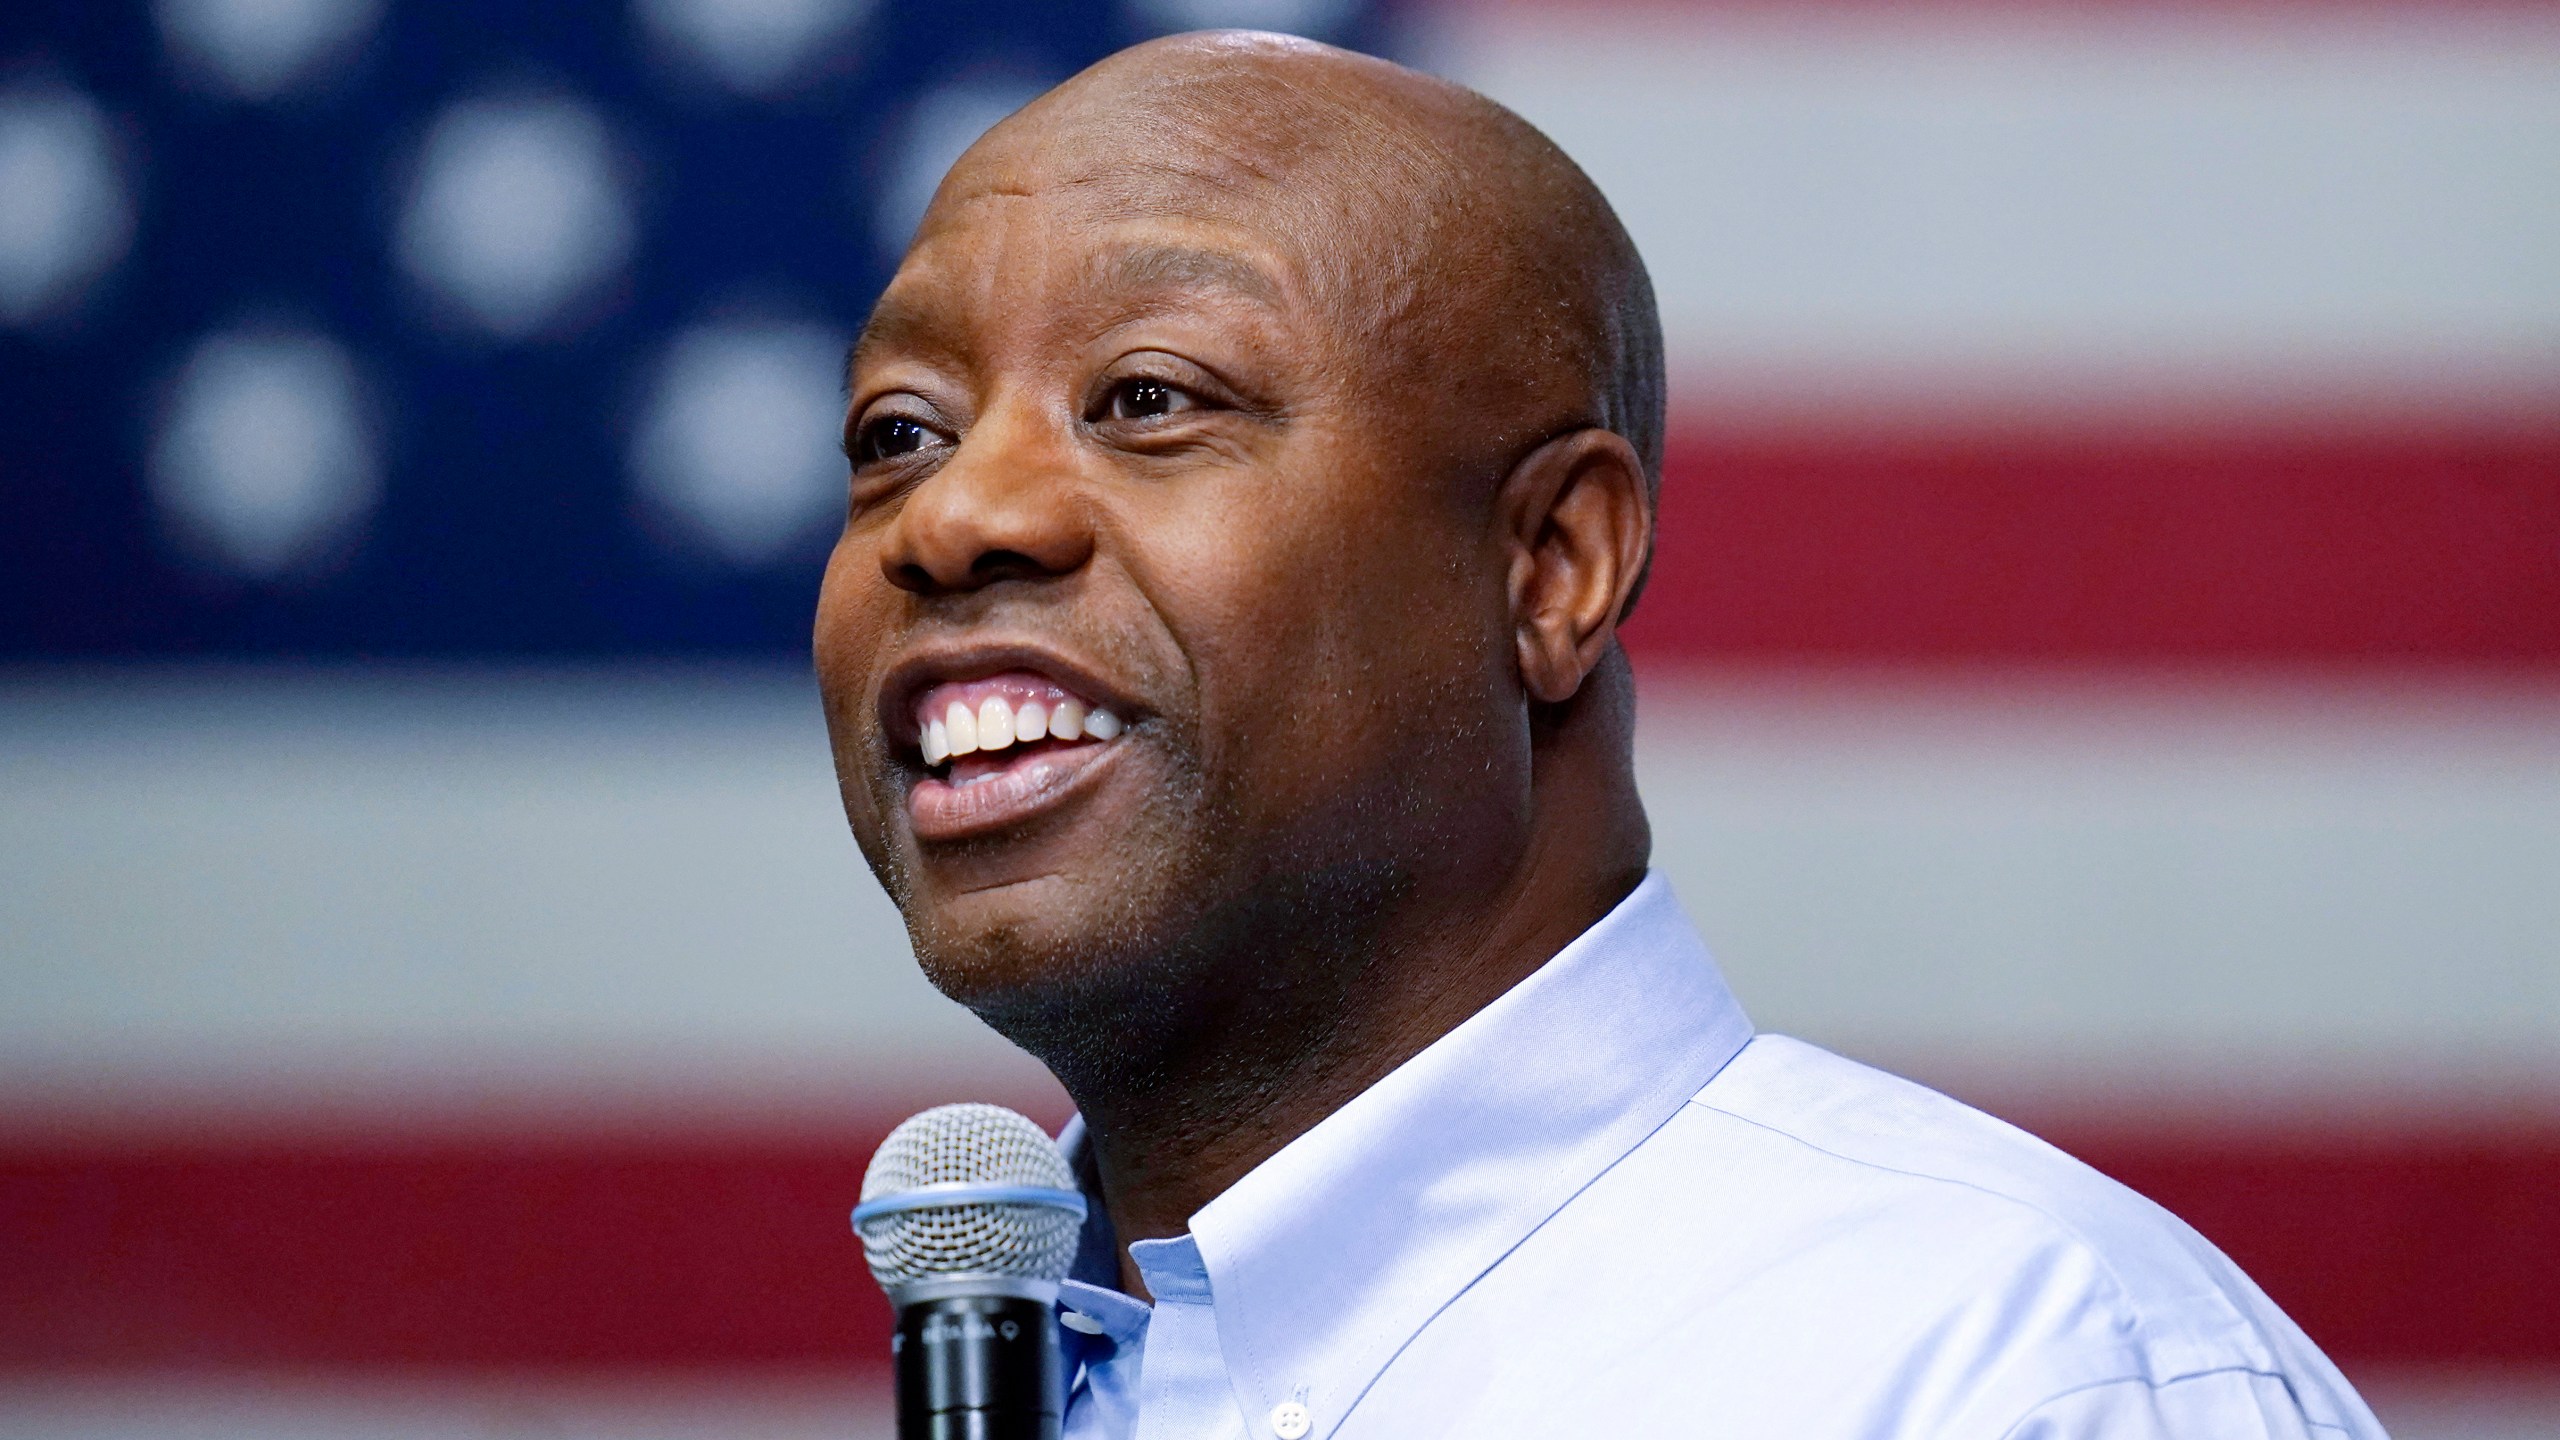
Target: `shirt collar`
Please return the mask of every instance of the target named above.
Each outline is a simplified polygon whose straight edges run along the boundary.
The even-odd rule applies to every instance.
[[[1242,1414],[1252,1418],[1290,1399],[1309,1407],[1319,1436],[1337,1426],[1390,1360],[1438,1311],[1680,1108],[1750,1039],[1752,1029],[1668,886],[1656,873],[1539,970],[1258,1166],[1191,1219],[1213,1293],[1219,1340]],[[1062,1139],[1081,1141],[1080,1123]]]

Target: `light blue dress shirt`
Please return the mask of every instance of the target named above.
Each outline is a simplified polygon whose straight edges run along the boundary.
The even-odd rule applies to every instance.
[[[1072,1377],[1066,1431],[1071,1440],[1363,1440],[1727,1437],[1738,1440],[2381,1437],[2381,1429],[2338,1371],[2227,1259],[2167,1212],[2031,1136],[1938,1094],[1782,1036],[1757,1036],[1658,875],[1535,974],[1266,1161],[1193,1217],[1189,1234],[1130,1247],[1154,1305],[1118,1293],[1111,1238],[1099,1204],[1060,1302]],[[1092,1188],[1079,1125],[1061,1136]]]

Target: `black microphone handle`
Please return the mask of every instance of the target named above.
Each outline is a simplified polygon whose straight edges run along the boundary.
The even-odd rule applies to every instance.
[[[901,1306],[893,1341],[899,1440],[1060,1440],[1064,1399],[1063,1363],[1051,1304],[1006,1294],[947,1294]]]

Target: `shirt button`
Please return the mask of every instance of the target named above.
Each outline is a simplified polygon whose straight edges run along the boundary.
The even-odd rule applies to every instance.
[[[1292,1401],[1277,1405],[1270,1413],[1271,1426],[1279,1440],[1301,1440],[1312,1429],[1312,1415],[1303,1404]]]

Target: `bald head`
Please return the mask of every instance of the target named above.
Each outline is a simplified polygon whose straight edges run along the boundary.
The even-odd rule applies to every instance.
[[[1572,426],[1598,426],[1627,438],[1658,485],[1664,410],[1662,339],[1655,300],[1641,257],[1605,198],[1573,161],[1524,119],[1474,91],[1394,64],[1301,39],[1251,32],[1209,32],[1164,38],[1118,53],[1072,78],[997,126],[952,169],[920,231],[919,242],[978,197],[1045,184],[1091,185],[1137,215],[1177,193],[1194,204],[1203,186],[1225,194],[1229,214],[1293,237],[1309,263],[1308,281],[1390,384],[1461,399],[1472,468],[1495,471],[1532,446]]]

